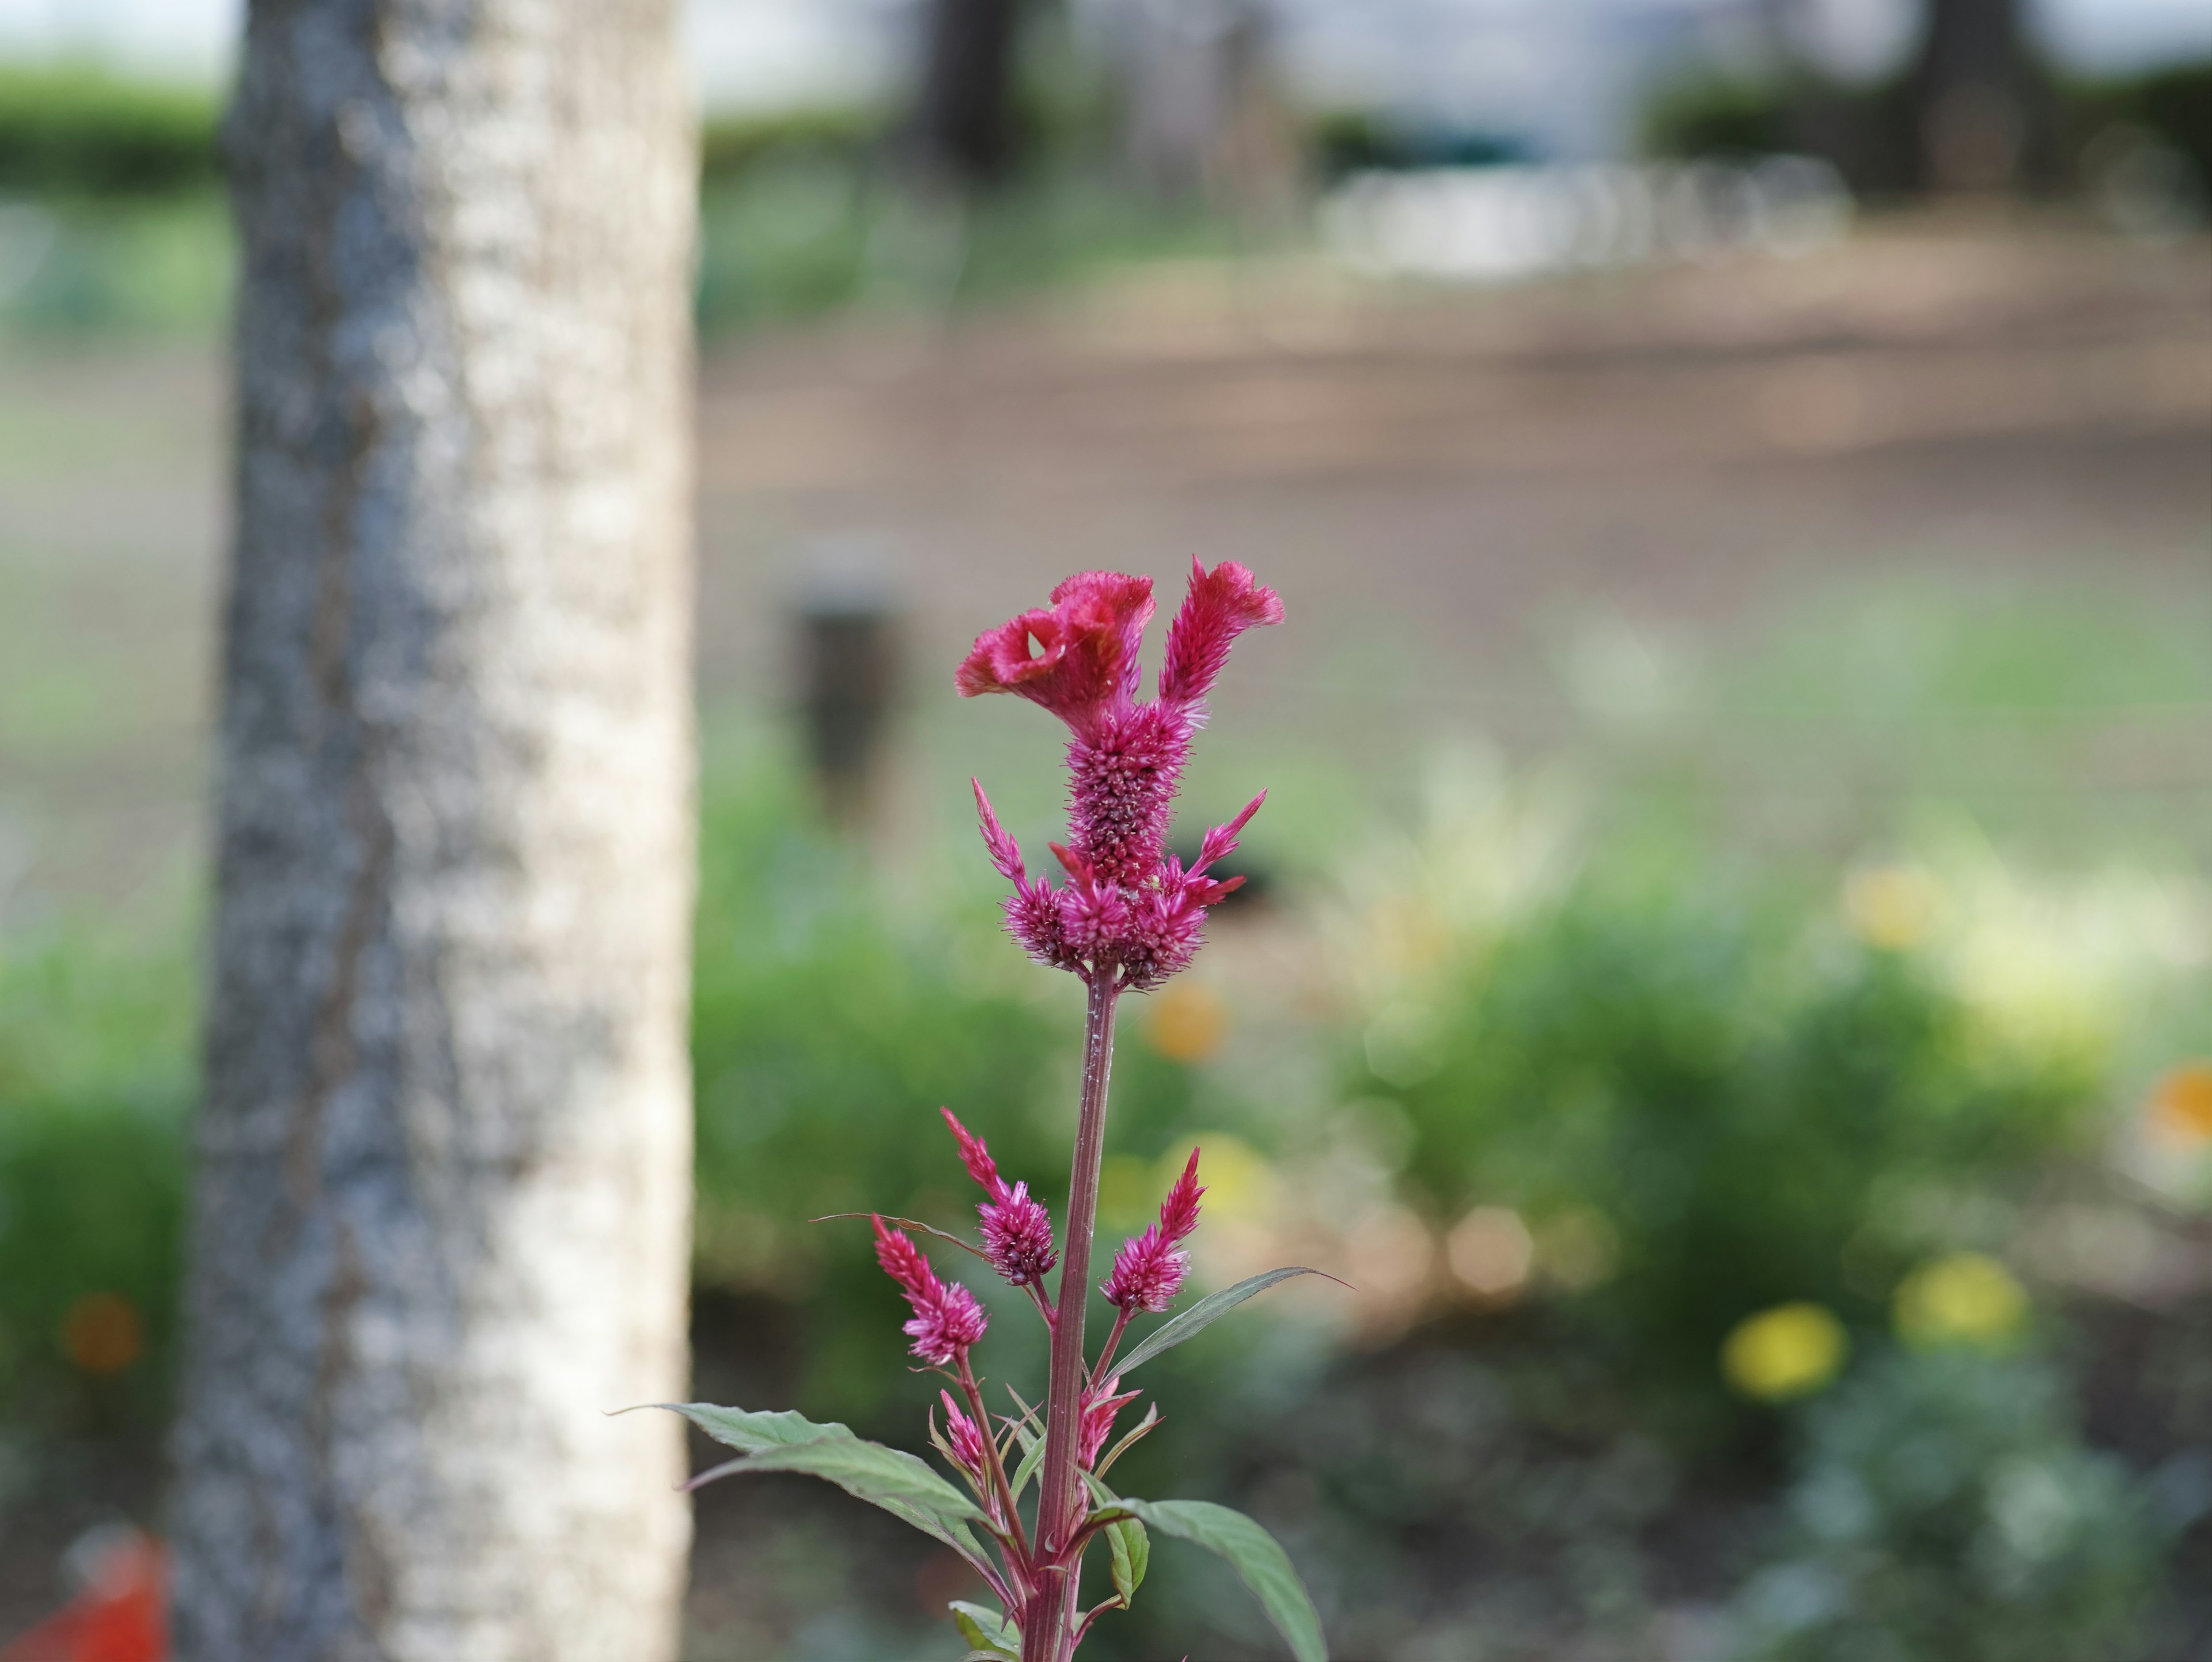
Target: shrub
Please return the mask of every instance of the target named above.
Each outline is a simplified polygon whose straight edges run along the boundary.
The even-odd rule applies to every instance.
[[[1810,1411],[1788,1507],[1790,1543],[1784,1555],[1753,1579],[1735,1602],[1747,1656],[1765,1662],[1841,1662],[1859,1658],[1942,1659],[1942,1662],[2123,1662],[2142,1655],[2142,1623],[2160,1581],[2161,1537],[2145,1487],[2117,1461],[2081,1446],[2060,1382],[2045,1361],[1941,1349],[1889,1354]]]

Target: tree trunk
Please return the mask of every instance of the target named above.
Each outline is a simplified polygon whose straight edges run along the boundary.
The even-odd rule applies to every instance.
[[[602,1417],[604,1410],[683,1394],[690,1183],[686,1015],[692,846],[689,275],[696,161],[672,0],[253,0],[228,142],[244,259],[237,337],[237,523],[226,622],[217,903],[173,1522],[178,1656],[187,1662],[661,1662],[673,1655],[689,1526],[673,1416]]]
[[[1021,0],[933,0],[927,29],[922,90],[917,118],[918,137],[926,159],[962,185],[972,187],[991,183],[1005,173],[1014,152],[1012,107]]]

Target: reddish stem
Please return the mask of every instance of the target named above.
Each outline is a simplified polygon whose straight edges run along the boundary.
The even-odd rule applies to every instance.
[[[1081,1398],[1085,1380],[1084,1333],[1109,1079],[1115,1005],[1120,989],[1110,969],[1101,969],[1089,983],[1082,1094],[1071,1174],[1062,1263],[1053,1332],[1035,1555],[1040,1568],[1023,1626],[1022,1662],[1060,1662],[1068,1653],[1071,1606],[1079,1571],[1080,1549],[1071,1552],[1077,1522],[1086,1507],[1077,1465]]]

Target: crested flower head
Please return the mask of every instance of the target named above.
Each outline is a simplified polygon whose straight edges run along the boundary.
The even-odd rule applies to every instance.
[[[1052,850],[1070,880],[1061,887],[1029,876],[1017,843],[1000,825],[978,784],[975,788],[985,840],[994,866],[1015,887],[1006,905],[1010,933],[1036,961],[1142,991],[1185,967],[1201,943],[1205,912],[1242,880],[1210,879],[1206,869],[1228,854],[1265,793],[1229,824],[1207,833],[1198,863],[1188,869],[1165,850],[1171,808],[1192,738],[1205,718],[1204,699],[1243,630],[1282,620],[1280,600],[1234,561],[1207,570],[1194,559],[1188,593],[1171,626],[1155,701],[1139,703],[1137,649],[1152,608],[1150,580],[1097,571],[1079,574],[1054,590],[1052,608],[1026,612],[978,638],[955,679],[963,696],[1011,691],[1050,709],[1069,726],[1070,838]]]
[[[1199,1153],[1195,1148],[1162,1207],[1159,1220],[1138,1236],[1125,1239],[1101,1291],[1109,1303],[1125,1310],[1142,1309],[1155,1313],[1164,1312],[1178,1295],[1189,1269],[1190,1256],[1179,1246],[1196,1228],[1204,1188],[1195,1182]]]
[[[902,1328],[912,1340],[911,1353],[934,1367],[950,1364],[982,1337],[988,1322],[973,1294],[961,1284],[941,1282],[922,1253],[902,1230],[887,1227],[879,1215],[872,1218],[879,1264],[902,1288],[915,1314]]]

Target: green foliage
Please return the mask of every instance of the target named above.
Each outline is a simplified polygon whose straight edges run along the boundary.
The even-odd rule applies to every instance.
[[[951,1548],[974,1566],[988,1562],[968,1525],[985,1518],[976,1505],[914,1454],[859,1439],[842,1423],[815,1424],[793,1411],[758,1413],[708,1404],[664,1404],[716,1440],[741,1450],[741,1458],[694,1478],[694,1486],[732,1475],[787,1472],[821,1477]]]
[[[1419,1046],[1402,1056],[1370,1048],[1364,1087],[1404,1109],[1415,1136],[1407,1180],[1446,1219],[1479,1203],[1513,1206],[1570,1268],[1570,1316],[1644,1385],[1680,1385],[1695,1413],[1719,1407],[1714,1359],[1724,1334],[1745,1315],[1772,1305],[1811,1299],[1865,1319],[1917,1253],[1951,1243],[1926,1231],[1957,1196],[2017,1184],[2069,1141],[2090,1099],[2094,1073],[2015,1054],[1914,958],[1735,916],[1726,902],[1672,878],[1589,879],[1560,904],[1506,931],[1443,978]]]
[[[2067,88],[2069,130],[2081,141],[2093,140],[2101,130],[2114,124],[2125,124],[2142,130],[2191,159],[2201,180],[2212,184],[2212,59],[2191,64],[2170,65],[2136,76],[2079,83]]]
[[[1299,1662],[1328,1662],[1328,1649],[1317,1612],[1284,1549],[1264,1528],[1240,1513],[1211,1503],[1188,1501],[1149,1501],[1127,1497],[1108,1497],[1102,1493],[1098,1515],[1121,1513],[1133,1518],[1151,1531],[1203,1547],[1225,1560],[1261,1604]]]
[[[145,196],[209,186],[219,177],[217,100],[210,89],[123,79],[89,64],[43,67],[0,67],[0,192],[48,195]]]
[[[2033,1358],[2002,1360],[1955,1350],[1893,1353],[1813,1409],[1788,1507],[1791,1536],[1786,1555],[1754,1578],[1736,1602],[1748,1656],[1764,1662],[1840,1662],[1874,1656],[1961,1662],[2123,1662],[2141,1656],[2136,1629],[2159,1580],[2160,1532],[2143,1488],[2118,1462],[2084,1448],[2075,1437],[2060,1385],[2047,1364]]]
[[[973,1222],[972,1200],[937,1108],[947,1104],[988,1141],[1001,1163],[1051,1200],[1066,1164],[1065,1133],[1051,1089],[1071,1050],[1066,1026],[1016,989],[1036,983],[995,930],[995,913],[981,891],[939,912],[915,903],[902,910],[856,852],[815,825],[799,797],[800,782],[763,758],[739,760],[706,792],[695,981],[693,1044],[698,1110],[697,1274],[702,1284],[766,1294],[803,1305],[809,1324],[810,1378],[798,1399],[844,1415],[870,1412],[888,1381],[903,1379],[897,1294],[875,1268],[865,1221],[808,1222],[834,1212],[895,1211],[958,1227]],[[980,1294],[993,1296],[987,1277],[969,1277]]]
[[[1200,1299],[1157,1329],[1117,1361],[1115,1373],[1125,1375],[1159,1354],[1193,1337],[1240,1304],[1283,1282],[1299,1275],[1320,1273],[1303,1267],[1284,1267],[1256,1275]]]
[[[1672,158],[1768,155],[1793,149],[1792,88],[1787,84],[1727,76],[1703,76],[1667,85],[1653,96],[1643,113],[1642,148],[1649,155]]]
[[[176,1268],[184,1191],[185,1114],[193,1093],[193,999],[190,961],[179,945],[160,950],[64,931],[40,942],[15,942],[0,959],[0,1415],[57,1431],[109,1432],[155,1428],[165,1413],[176,1324]]]

